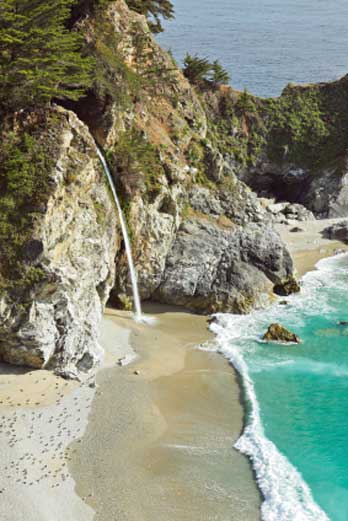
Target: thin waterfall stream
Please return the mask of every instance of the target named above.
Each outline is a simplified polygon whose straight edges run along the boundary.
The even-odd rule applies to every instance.
[[[137,278],[133,260],[132,252],[125,219],[122,210],[117,194],[113,179],[109,168],[105,158],[100,150],[97,146],[97,152],[103,167],[106,175],[118,210],[121,227],[124,240],[125,247],[128,263],[129,268],[132,287],[134,302],[135,313],[135,317],[137,321],[141,321],[143,316],[142,315],[141,303],[138,289]]]

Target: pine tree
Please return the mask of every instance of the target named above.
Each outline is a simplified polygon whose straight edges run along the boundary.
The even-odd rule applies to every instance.
[[[0,7],[0,107],[5,108],[18,109],[43,105],[48,103],[53,98],[65,98],[78,99],[90,84],[90,75],[92,67],[92,59],[83,57],[80,52],[82,44],[82,37],[77,33],[68,30],[65,25],[70,15],[71,6],[74,0],[1,0]]]
[[[202,58],[196,55],[192,56],[187,52],[184,62],[183,72],[186,78],[193,84],[200,86],[207,84],[211,84],[220,85],[229,83],[230,77],[228,73],[219,62],[218,60],[211,62],[206,58]]]
[[[225,70],[218,60],[216,60],[212,63],[211,70],[211,81],[216,84],[228,84],[230,81],[230,77],[229,73]]]
[[[126,0],[126,2],[131,9],[141,14],[144,14],[148,19],[149,24],[150,28],[153,33],[159,33],[163,31],[163,28],[161,22],[161,18],[168,19],[174,18],[174,8],[172,2],[169,0]]]
[[[197,84],[206,80],[211,70],[211,64],[207,58],[201,58],[197,56],[192,56],[187,52],[184,62],[184,66],[183,71],[186,78],[193,84]]]

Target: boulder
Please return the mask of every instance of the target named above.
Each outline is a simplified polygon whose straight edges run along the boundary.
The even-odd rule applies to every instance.
[[[180,305],[205,313],[223,312],[246,313],[257,307],[262,307],[270,302],[274,285],[284,285],[292,279],[293,265],[289,252],[277,233],[269,226],[253,223],[232,229],[222,228],[213,220],[198,218],[190,218],[181,226],[167,258],[161,283],[154,295],[155,299],[165,303]]]
[[[266,333],[264,334],[263,339],[268,342],[294,343],[300,343],[301,341],[299,337],[295,334],[290,331],[280,324],[278,323],[272,323],[269,327]]]
[[[348,242],[348,220],[346,220],[334,224],[326,228],[322,231],[322,235],[327,238],[333,240],[339,240],[344,242]]]
[[[292,228],[291,227],[290,232],[295,233],[303,232],[305,231],[301,228],[297,226],[296,226]]]
[[[287,279],[279,284],[276,284],[273,289],[275,294],[279,295],[280,296],[288,296],[291,294],[300,292],[300,286],[297,280],[292,276]]]

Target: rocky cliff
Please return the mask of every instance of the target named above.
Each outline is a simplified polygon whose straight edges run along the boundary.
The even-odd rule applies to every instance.
[[[128,223],[142,298],[183,305],[203,313],[218,311],[248,312],[271,301],[275,293],[286,294],[299,289],[294,277],[291,256],[272,226],[280,215],[307,218],[311,215],[301,206],[277,209],[264,199],[260,199],[242,180],[261,163],[258,155],[264,154],[263,127],[250,112],[256,102],[227,88],[213,88],[198,92],[189,84],[171,57],[156,44],[143,17],[129,10],[123,0],[116,0],[99,9],[83,12],[73,22],[86,39],[85,52],[95,57],[97,63],[93,86],[79,102],[65,102],[63,108],[48,109],[44,114],[18,114],[2,129],[1,206],[6,212],[0,228],[1,254],[1,326],[0,359],[13,363],[52,368],[61,373],[76,375],[89,371],[99,361],[98,328],[103,307],[111,291],[113,303],[120,304],[120,294],[130,293],[127,262],[117,223],[117,216],[96,155],[95,140],[103,150],[111,169]],[[18,183],[12,190],[15,177],[29,181],[28,192],[18,201]],[[262,126],[260,131],[250,131],[254,123]]]
[[[348,135],[348,75],[335,82],[300,86],[289,85],[278,99],[262,99],[224,87],[216,90],[213,94],[209,91],[204,94],[209,123],[208,132],[224,159],[231,167],[237,176],[261,196],[274,198],[278,201],[288,201],[302,204],[319,218],[328,217],[343,217],[348,215],[348,180],[347,157]]]
[[[1,247],[0,360],[16,364],[51,368],[63,374],[74,376],[88,372],[100,359],[102,354],[98,344],[99,326],[103,309],[113,284],[115,269],[114,261],[119,241],[116,212],[110,198],[97,155],[95,144],[87,128],[73,113],[58,108],[43,114],[26,114],[21,121],[17,121],[12,133],[7,130],[2,149],[4,154],[9,135],[21,152],[21,163],[14,166],[25,171],[33,161],[38,166],[31,171],[31,176],[36,185],[32,193],[25,194],[20,216],[8,214],[7,229],[2,216]],[[2,166],[2,185],[4,186],[6,168],[10,168],[13,157],[4,155]],[[8,204],[12,194],[8,185],[6,195],[2,194],[2,206]],[[31,148],[22,147],[23,135],[31,135]],[[17,187],[13,197],[18,197],[20,191]]]
[[[272,214],[236,175],[209,134],[209,116],[204,96],[190,85],[171,57],[156,44],[143,17],[130,11],[121,0],[112,4],[94,18],[83,20],[79,26],[87,36],[89,51],[96,56],[99,68],[94,87],[87,98],[72,106],[78,115],[88,123],[92,133],[106,152],[123,202],[130,229],[142,298],[183,305],[205,313],[217,310],[247,312],[270,299],[274,286],[286,285],[292,278],[292,261],[279,237],[272,229]],[[114,295],[127,291],[127,267],[123,258],[119,256]],[[92,99],[94,110],[92,121],[89,110]],[[267,248],[268,240],[273,249],[271,255]],[[115,79],[116,61],[118,65]]]

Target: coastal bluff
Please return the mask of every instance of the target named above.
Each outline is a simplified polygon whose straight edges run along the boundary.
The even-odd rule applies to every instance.
[[[299,138],[285,131],[278,136],[276,122],[291,110],[284,101],[261,100],[224,86],[204,85],[201,89],[190,84],[172,57],[157,44],[144,17],[129,9],[123,0],[115,0],[95,10],[84,2],[71,24],[84,36],[86,53],[96,60],[96,69],[92,85],[79,101],[57,100],[47,109],[21,111],[6,117],[1,128],[2,137],[0,174],[4,180],[0,200],[8,218],[1,234],[0,280],[1,284],[0,317],[0,360],[15,364],[51,369],[65,376],[82,377],[92,371],[103,355],[98,343],[98,333],[103,309],[109,298],[114,305],[120,306],[124,295],[131,294],[127,261],[117,215],[97,153],[96,145],[104,152],[127,220],[141,299],[183,306],[203,314],[218,312],[246,313],[273,302],[275,293],[285,294],[292,288],[298,289],[291,256],[274,225],[280,223],[294,223],[323,215],[347,215],[345,172],[322,167],[319,177],[326,193],[317,204],[311,204],[315,181],[307,182],[307,178],[314,175],[303,152],[312,126],[318,127],[318,139],[311,144],[310,161],[322,144],[321,138],[326,132],[316,119],[327,121],[323,109],[303,119],[319,101],[302,88],[292,87],[289,95],[298,97]],[[6,178],[14,167],[17,173],[26,172],[36,187],[28,197],[18,200]],[[300,198],[294,191],[281,192],[279,186],[294,186],[306,175]],[[344,102],[348,94],[344,78],[337,86]],[[18,149],[19,159],[13,168],[13,147]],[[330,90],[327,86],[324,99],[330,100]],[[307,87],[321,93],[325,87]],[[303,159],[306,174],[299,173]],[[338,115],[331,128],[333,138]],[[342,161],[341,150],[337,150],[337,160]]]

